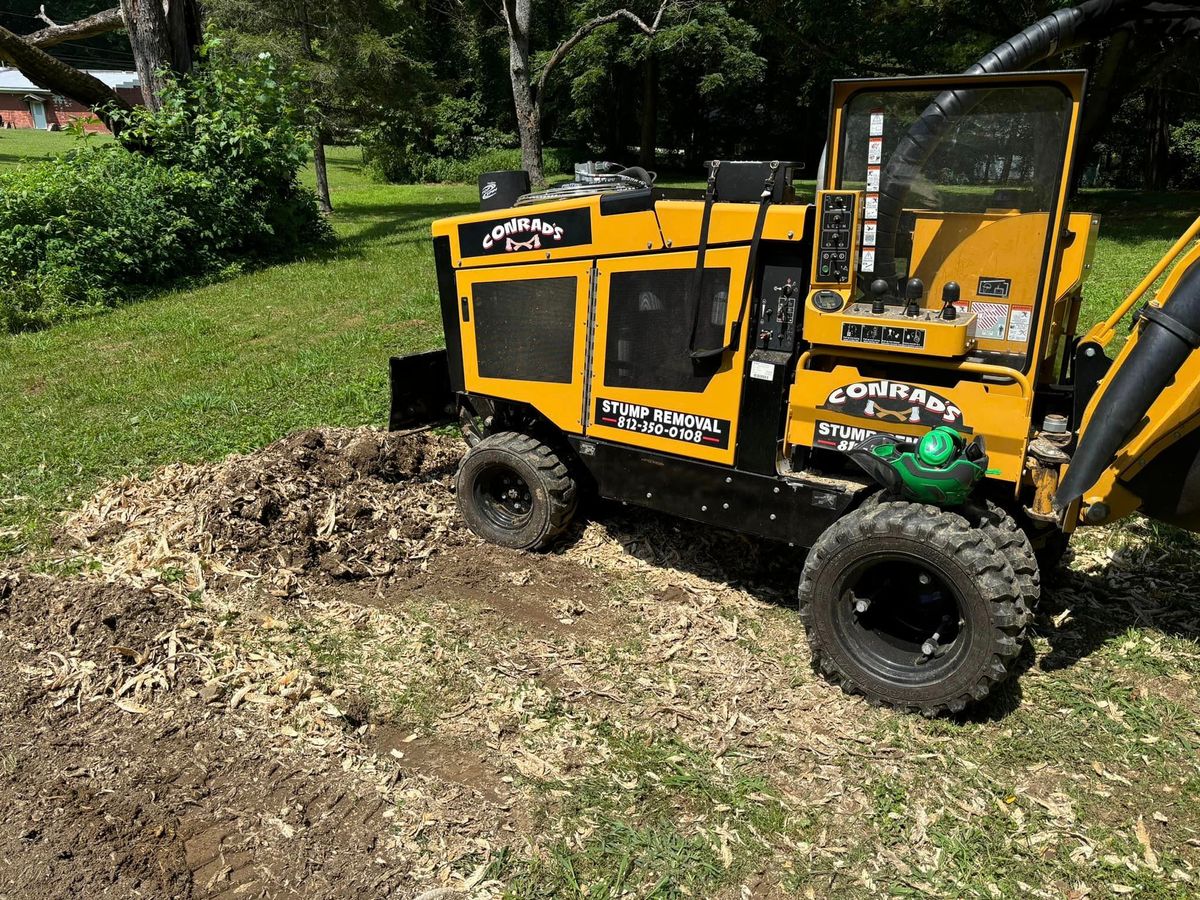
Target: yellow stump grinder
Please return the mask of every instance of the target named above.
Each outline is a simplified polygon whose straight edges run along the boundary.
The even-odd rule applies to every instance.
[[[984,697],[1012,671],[1040,592],[1039,565],[1054,564],[1075,528],[1110,523],[1135,512],[1200,531],[1200,273],[1200,218],[1106,320],[1077,335],[1081,298],[1100,221],[1067,205],[1085,89],[1085,72],[1030,70],[1049,55],[1109,32],[1154,7],[1190,6],[1095,0],[1050,16],[1003,44],[962,75],[836,81],[832,86],[829,133],[813,203],[795,202],[792,162],[713,161],[702,198],[669,199],[643,170],[583,166],[573,182],[530,194],[525,173],[496,173],[481,179],[481,211],[434,222],[434,254],[447,349],[392,360],[392,429],[454,416],[470,445],[456,478],[460,514],[478,535],[510,548],[543,548],[567,527],[585,495],[614,499],[808,550],[798,595],[817,670],[834,682],[875,702],[930,714],[956,712]],[[1165,275],[1120,346],[1117,326]],[[1178,12],[1176,26],[1196,26]]]

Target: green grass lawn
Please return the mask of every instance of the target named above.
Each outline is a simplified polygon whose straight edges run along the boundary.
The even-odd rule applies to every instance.
[[[274,267],[199,288],[176,291],[90,319],[31,334],[0,338],[0,552],[16,550],[46,535],[44,526],[101,480],[174,461],[210,459],[260,446],[298,427],[320,424],[383,424],[387,409],[386,362],[388,355],[436,346],[441,339],[428,226],[433,219],[472,209],[476,196],[473,186],[396,186],[375,184],[363,170],[357,149],[335,148],[329,152],[339,246],[328,255]],[[1085,321],[1101,318],[1141,277],[1200,208],[1200,195],[1105,191],[1088,193],[1085,205],[1103,215],[1102,235],[1087,295]],[[72,147],[70,135],[0,130],[0,167]]]

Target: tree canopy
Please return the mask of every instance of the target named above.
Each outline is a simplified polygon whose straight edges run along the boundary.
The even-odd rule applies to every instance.
[[[269,51],[303,71],[314,104],[312,125],[322,139],[363,143],[393,178],[436,177],[446,160],[498,159],[494,151],[522,149],[519,159],[531,167],[531,128],[538,146],[564,148],[554,160],[591,156],[695,172],[701,160],[712,157],[785,158],[815,164],[824,142],[830,82],[833,78],[960,71],[1000,41],[1066,3],[1061,0],[904,0],[883,4],[865,0],[586,0],[581,4],[552,0],[347,0],[205,0],[203,14],[236,54]],[[1079,175],[1088,184],[1161,187],[1200,183],[1200,76],[1188,64],[1190,43],[1166,43],[1154,33],[1125,33],[1054,57],[1049,67],[1088,67],[1093,85],[1083,130],[1087,155]],[[50,47],[49,53],[73,65],[101,68],[127,67],[132,63],[127,35],[116,33]],[[0,15],[0,26],[24,35],[46,27],[39,0],[13,0]],[[116,5],[115,0],[51,0],[44,15],[56,22],[76,21]]]

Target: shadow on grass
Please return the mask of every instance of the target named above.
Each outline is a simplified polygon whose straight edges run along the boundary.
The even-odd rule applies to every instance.
[[[1200,571],[1189,565],[1161,565],[1163,559],[1132,561],[1118,551],[1108,567],[1099,571],[1087,572],[1060,569],[1052,575],[1039,611],[1038,632],[1049,640],[1051,651],[1040,660],[1041,668],[1048,671],[1062,670],[1075,665],[1134,628],[1151,630],[1167,636],[1194,641],[1200,639],[1200,609],[1196,601],[1200,594]],[[1055,628],[1053,619],[1066,615],[1063,625]]]
[[[951,720],[965,725],[1003,720],[1023,704],[1021,677],[1036,663],[1045,672],[1073,667],[1134,627],[1192,640],[1200,639],[1200,609],[1194,599],[1200,596],[1200,576],[1186,552],[1177,554],[1167,570],[1159,566],[1161,554],[1152,559],[1124,559],[1119,552],[1109,567],[1094,573],[1061,568],[1048,575],[1033,632],[1048,639],[1051,651],[1038,659],[1032,645],[1026,644],[1016,662],[1012,677],[996,687],[988,698]],[[805,551],[641,509],[601,501],[590,510],[590,516],[632,556],[656,566],[671,567],[745,591],[760,601],[793,611]],[[581,538],[584,529],[578,524],[566,538],[568,546]],[[1052,621],[1068,609],[1071,614],[1059,628]],[[1199,545],[1193,537],[1181,536],[1193,549]]]
[[[1152,240],[1174,240],[1200,213],[1200,191],[1151,192],[1117,189],[1096,189],[1083,192],[1072,201],[1072,208],[1101,215],[1100,237],[1113,240],[1119,243],[1137,244]]]
[[[368,246],[407,243],[430,242],[432,238],[429,229],[431,223],[437,219],[469,213],[477,210],[477,204],[448,201],[435,203],[359,204],[335,210],[335,220],[352,231],[340,239],[336,245],[327,251],[332,257],[360,254]]]

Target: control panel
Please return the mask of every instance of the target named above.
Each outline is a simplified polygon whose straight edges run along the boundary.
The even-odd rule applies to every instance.
[[[819,233],[814,252],[814,282],[824,284],[851,284],[856,252],[855,229],[859,196],[856,192],[842,191],[821,191],[818,196],[818,204],[820,212]]]
[[[798,321],[803,316],[804,290],[803,270],[798,267],[768,265],[764,269],[757,328],[751,349],[791,353],[795,346]]]
[[[881,278],[871,284],[871,300],[847,304],[840,293],[829,290],[814,290],[807,300],[803,334],[810,343],[946,357],[963,356],[975,347],[976,317],[974,313],[961,313],[956,305],[960,297],[959,286],[953,282],[945,284],[940,308],[928,308],[922,305],[925,286],[915,277],[905,285],[903,300],[895,296],[890,284]]]

